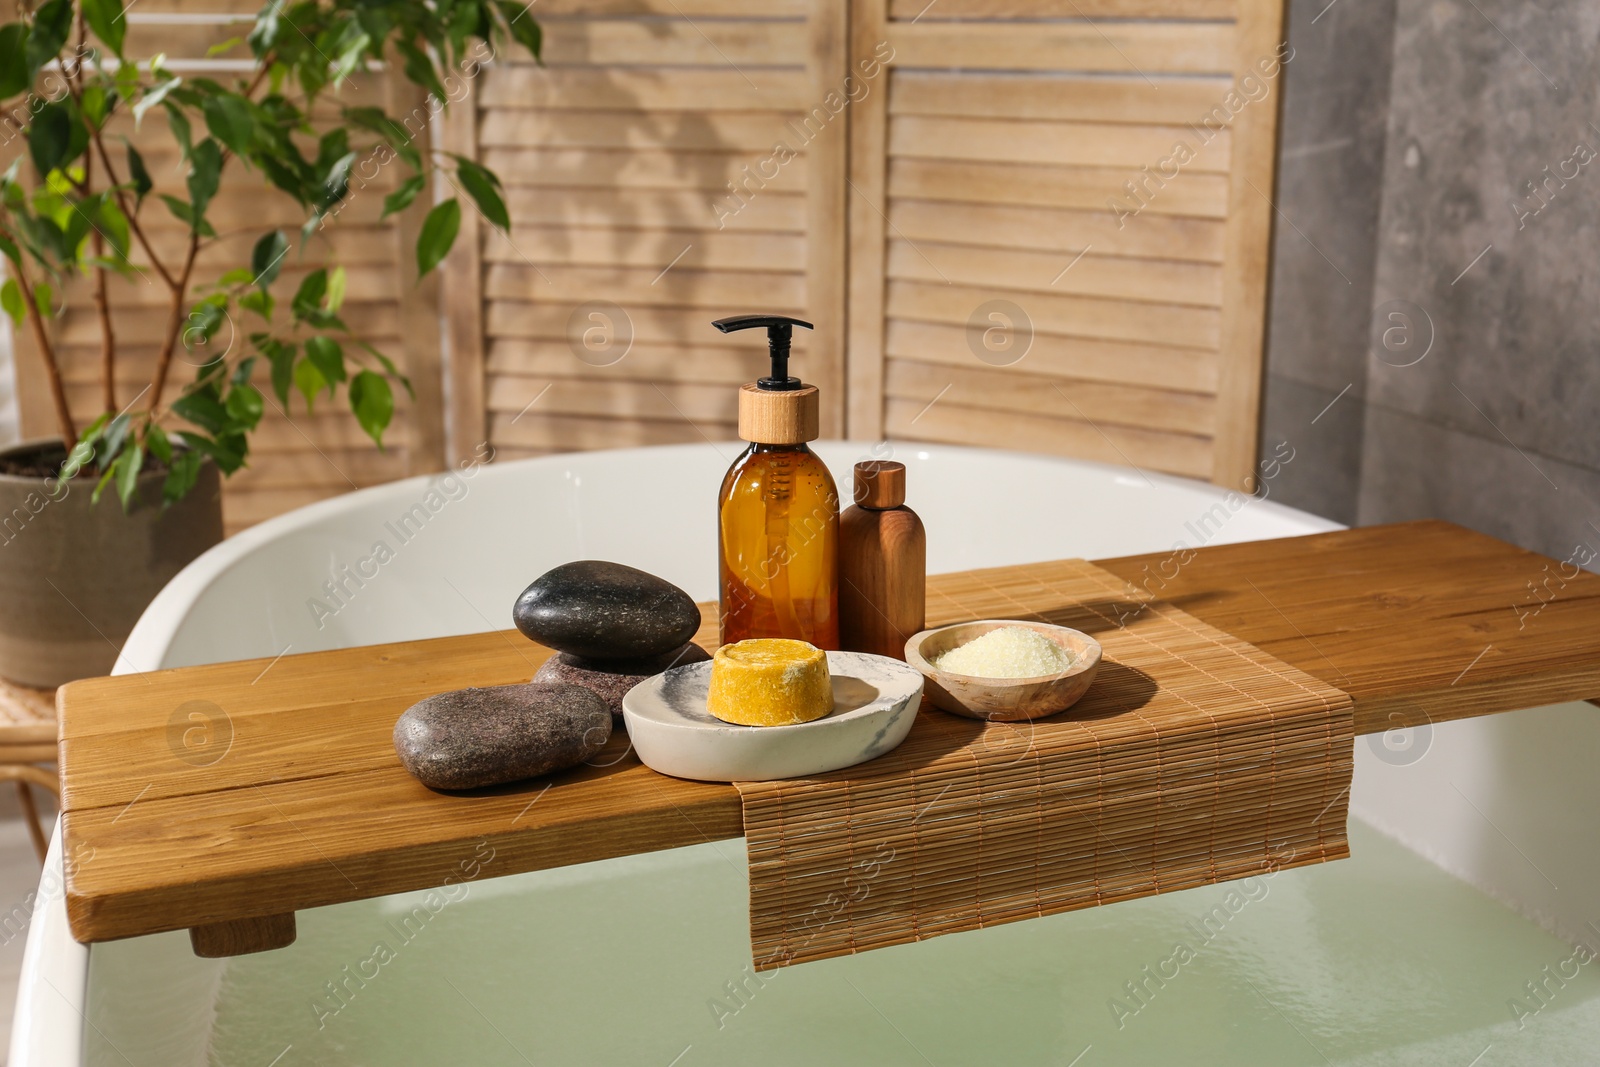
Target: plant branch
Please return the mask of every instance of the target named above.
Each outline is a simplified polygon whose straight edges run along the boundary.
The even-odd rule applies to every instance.
[[[157,255],[137,218],[137,208],[130,209],[126,194],[117,176],[105,145],[100,127],[91,126],[91,140],[100,153],[101,163],[106,171],[109,186],[116,198],[119,208],[128,221],[130,229],[149,258],[153,267],[170,288],[178,283]]]
[[[159,406],[175,351],[182,329],[187,292],[200,244],[199,232],[193,232],[183,268],[172,290],[167,327],[150,388],[151,396],[149,411],[153,413]]]
[[[102,404],[107,413],[116,412],[115,385],[115,335],[111,319],[105,267],[97,264],[94,268],[94,297],[100,328],[101,350],[100,371],[102,390]],[[105,255],[105,238],[99,226],[92,226],[91,242],[96,260],[103,260]],[[93,163],[92,156],[86,153],[84,159],[83,195],[87,197],[91,194]]]
[[[37,346],[43,360],[55,410],[59,431],[69,452],[77,442],[77,432],[69,408],[59,365],[35,298],[35,291],[20,264],[12,263],[13,273],[24,300],[26,313]]]

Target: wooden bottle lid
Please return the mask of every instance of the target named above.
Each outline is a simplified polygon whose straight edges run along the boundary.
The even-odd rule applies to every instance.
[[[905,464],[895,461],[863,461],[856,464],[854,470],[854,502],[861,507],[880,510],[899,507],[905,503]]]
[[[783,391],[762,390],[754,383],[746,383],[740,387],[738,407],[738,434],[743,439],[754,443],[790,445],[808,442],[820,436],[819,392],[815,386],[803,385],[800,389]]]

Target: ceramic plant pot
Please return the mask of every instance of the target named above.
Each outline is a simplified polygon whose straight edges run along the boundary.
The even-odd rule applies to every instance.
[[[193,490],[182,500],[163,511],[160,496],[164,471],[142,473],[136,498],[126,514],[110,486],[97,504],[90,504],[96,477],[89,471],[64,482],[43,475],[23,476],[0,473],[0,677],[29,686],[50,688],[77,678],[109,674],[126,637],[149,602],[185,565],[222,539],[221,486],[216,466],[207,461]],[[66,455],[59,440],[30,442],[0,450],[0,459],[31,460],[39,467],[59,471]]]

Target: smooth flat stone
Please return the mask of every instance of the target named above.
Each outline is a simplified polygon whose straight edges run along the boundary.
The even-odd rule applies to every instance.
[[[533,677],[534,682],[550,682],[576,685],[590,690],[600,696],[617,722],[622,721],[622,701],[627,692],[643,680],[677,666],[710,660],[712,656],[698,645],[689,642],[681,648],[660,656],[639,659],[617,660],[587,660],[561,651],[545,661]]]
[[[678,777],[710,781],[764,781],[813,775],[862,763],[891,751],[905,739],[916,717],[924,685],[923,675],[898,660],[864,653],[829,651],[827,657],[835,708],[824,717],[800,724],[760,727],[729,724],[713,717],[706,708],[712,663],[706,662],[677,667],[637,685],[624,699],[624,718],[632,745],[642,761],[656,771]]]
[[[610,737],[613,721],[601,698],[589,690],[572,685],[533,683],[458,690],[432,696],[412,706],[397,720],[393,735],[396,750],[407,771],[431,788],[445,790],[468,789],[522,780],[573,766],[599,751]]]
[[[700,626],[700,612],[688,594],[665,580],[635,568],[604,561],[578,561],[557,566],[537,579],[519,596],[512,613],[515,624],[524,635],[553,649],[587,659],[635,659],[667,654],[688,643]]]

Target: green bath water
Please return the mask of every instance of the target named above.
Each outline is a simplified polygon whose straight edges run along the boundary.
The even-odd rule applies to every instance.
[[[288,950],[228,961],[182,997],[201,1032],[196,1061],[229,1067],[636,1064],[651,1067],[854,1064],[954,1067],[961,1065],[1426,1065],[1585,1064],[1600,1058],[1600,961],[1583,963],[1565,943],[1360,823],[1351,823],[1353,859],[934,940],[750,977],[743,844],[735,841],[497,880],[492,865],[453,902],[418,894],[300,913],[300,940]],[[106,1002],[139,982],[139,949],[112,944],[92,956],[90,1063],[143,1063],[139,1020]],[[170,966],[188,966],[186,938],[176,934],[161,946]],[[209,989],[215,1005],[192,1006]]]

